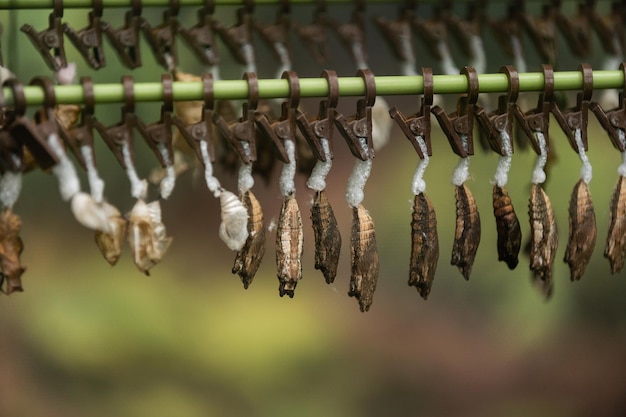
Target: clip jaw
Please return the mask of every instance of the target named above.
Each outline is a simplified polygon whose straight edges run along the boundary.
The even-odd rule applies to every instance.
[[[327,80],[329,91],[327,100],[322,100],[319,105],[318,116],[316,120],[309,121],[304,113],[297,111],[296,121],[299,128],[317,159],[326,162],[327,158],[321,144],[320,139],[326,139],[328,143],[329,158],[333,159],[333,152],[332,147],[334,128],[334,123],[336,115],[336,107],[339,96],[339,88],[337,75],[335,71],[330,70],[326,70],[321,74]]]
[[[242,109],[242,116],[239,121],[227,123],[219,113],[213,113],[213,121],[222,135],[226,138],[238,155],[241,160],[244,164],[249,164],[256,161],[257,156],[255,140],[255,115],[258,103],[259,94],[258,83],[258,79],[256,73],[245,73],[244,78],[248,83],[248,102],[243,104]],[[246,147],[243,146],[242,142],[247,143]]]
[[[542,16],[534,18],[525,12],[520,13],[520,19],[529,34],[531,39],[541,56],[544,62],[555,63],[556,59],[556,41],[557,33],[555,21],[555,7],[552,5],[544,5]]]
[[[376,87],[373,73],[367,69],[361,69],[356,73],[359,77],[363,78],[365,86],[365,98],[357,100],[357,110],[356,114],[347,119],[341,113],[336,113],[335,120],[335,125],[340,133],[346,141],[352,154],[356,157],[364,161],[368,159],[373,159],[375,155],[373,146],[372,133],[372,108],[375,102],[376,96]],[[367,150],[361,145],[362,140],[366,144]]]
[[[400,8],[398,17],[394,20],[389,21],[384,17],[380,16],[375,18],[375,23],[379,29],[387,43],[398,60],[405,62],[414,59],[414,56],[407,50],[406,45],[411,45],[412,50],[413,38],[411,28],[411,22],[414,18],[414,11],[407,7]]]
[[[214,27],[216,31],[220,36],[231,53],[240,64],[246,66],[250,65],[250,60],[243,47],[251,44],[251,36],[253,20],[251,13],[252,6],[238,9],[237,14],[238,19],[237,24],[229,28],[218,22],[215,23]]]
[[[507,156],[502,146],[501,135],[504,131],[512,139],[512,132],[513,122],[515,118],[515,103],[519,94],[519,77],[517,72],[513,66],[504,66],[499,71],[506,73],[509,85],[509,91],[507,95],[501,95],[498,100],[498,108],[488,114],[481,106],[475,104],[475,117],[480,127],[486,136],[489,144],[492,150],[503,156]],[[510,141],[511,153],[513,150],[513,141]]]
[[[473,135],[473,122],[476,104],[479,92],[478,77],[473,67],[466,67],[460,72],[468,77],[468,95],[460,98],[457,103],[457,110],[451,114],[447,114],[445,110],[437,105],[432,107],[432,112],[437,119],[443,131],[447,138],[454,153],[463,158],[474,154]]]
[[[442,14],[442,19],[461,46],[462,52],[468,57],[473,59],[476,58],[471,44],[473,35],[480,37],[483,23],[484,9],[483,11],[484,4],[474,4],[481,2],[477,1],[468,3],[468,13],[466,19],[461,18],[453,13],[451,9],[451,1],[446,1],[446,6],[445,10]]]
[[[412,21],[412,26],[423,39],[425,45],[430,53],[436,60],[441,61],[443,58],[439,49],[439,44],[442,42],[447,43],[448,39],[446,26],[441,17],[441,11],[439,7],[435,6],[433,16],[426,21],[417,15]]]
[[[214,5],[207,5],[198,11],[198,23],[189,29],[182,26],[178,26],[178,32],[183,40],[186,42],[198,59],[205,64],[213,66],[219,64],[219,57],[217,45],[213,27],[214,23],[212,17],[214,10]]]
[[[577,103],[576,107],[562,111],[555,102],[551,110],[553,115],[567,137],[570,144],[574,151],[579,153],[579,149],[575,137],[575,132],[580,129],[582,142],[584,146],[584,151],[588,150],[588,136],[587,132],[588,120],[588,111],[593,90],[593,73],[590,64],[581,64],[580,68],[583,78],[583,91],[577,94]]]
[[[423,86],[423,95],[421,99],[421,108],[416,114],[407,118],[395,107],[391,108],[389,111],[390,116],[397,124],[406,137],[411,143],[421,159],[425,157],[420,146],[416,140],[417,135],[422,137],[427,149],[427,156],[432,156],[430,114],[434,96],[433,75],[432,68],[422,68]]]
[[[152,28],[150,24],[145,18],[141,18],[141,22],[140,26],[143,31],[157,61],[161,65],[168,71],[172,71],[176,68],[177,62],[177,52],[175,38],[175,34],[177,33],[179,24],[176,17],[179,9],[179,0],[170,2],[170,9],[163,13],[163,22],[159,25]]]
[[[124,26],[118,29],[113,29],[110,24],[101,21],[102,29],[117,53],[121,62],[129,69],[141,67],[140,42],[139,31],[141,23],[141,12],[142,8],[141,4],[141,0],[133,0],[132,10],[125,13],[125,22]]]
[[[284,59],[280,51],[278,50],[276,45],[280,45],[281,48],[285,48],[287,56],[291,56],[291,52],[289,42],[289,35],[292,25],[289,13],[289,7],[285,5],[279,12],[275,23],[265,26],[259,22],[255,22],[255,28],[272,51],[275,57],[279,62]]]
[[[513,108],[516,120],[518,121],[520,127],[529,140],[533,149],[538,155],[542,152],[537,139],[536,134],[541,133],[545,140],[545,150],[549,153],[550,142],[549,139],[549,128],[550,114],[554,101],[554,78],[552,66],[545,64],[542,67],[544,78],[544,91],[539,95],[537,107],[524,113],[516,104]]]
[[[55,0],[54,10],[49,16],[49,27],[39,32],[38,32],[29,24],[25,24],[21,26],[20,30],[25,33],[31,42],[43,58],[48,67],[55,72],[67,66],[67,61],[64,47],[63,32],[63,25],[61,22],[63,15],[62,1]]]
[[[215,153],[213,139],[212,120],[214,107],[213,86],[213,76],[209,73],[205,73],[202,78],[203,83],[204,101],[201,120],[193,124],[187,125],[175,114],[172,118],[172,122],[177,128],[186,142],[195,152],[197,157],[204,167],[205,163],[204,157],[201,146],[201,142],[206,142],[210,162],[215,162]]]
[[[605,112],[599,104],[593,101],[589,106],[589,109],[594,113],[600,124],[607,132],[612,143],[615,148],[622,152],[626,151],[626,141],[622,140],[626,131],[626,80],[625,82],[625,86],[622,92],[620,92],[619,99],[620,106],[615,109]],[[620,63],[620,69],[626,78],[626,63]],[[620,129],[622,134],[620,137]]]
[[[101,20],[102,12],[102,0],[96,0],[94,3],[94,10],[89,13],[89,25],[82,29],[75,31],[66,23],[63,24],[63,30],[75,47],[83,57],[90,67],[97,70],[105,66],[106,62],[102,42],[102,24]]]
[[[590,5],[581,2],[578,7],[578,11],[576,15],[570,18],[564,15],[558,8],[560,1],[558,3],[554,18],[557,25],[566,39],[572,53],[579,58],[586,58],[592,53],[592,38],[590,21],[589,16],[592,11]]]
[[[330,50],[328,42],[328,37],[325,29],[327,20],[325,2],[324,0],[318,0],[318,6],[314,13],[312,23],[301,26],[296,26],[297,33],[303,43],[318,64],[323,64],[329,61],[330,55]]]

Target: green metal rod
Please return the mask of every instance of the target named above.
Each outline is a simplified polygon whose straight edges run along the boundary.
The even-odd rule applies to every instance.
[[[379,76],[375,78],[377,95],[417,95],[423,93],[423,80],[421,76]],[[468,87],[467,78],[463,75],[434,75],[433,80],[435,94],[457,94],[467,92]],[[214,91],[215,99],[246,99],[248,92],[246,80],[221,80],[214,83]],[[612,88],[621,89],[625,87],[624,73],[618,70],[606,71],[593,71],[593,89],[603,89]],[[258,81],[260,98],[286,98],[289,94],[288,81],[283,79],[262,79]],[[110,84],[95,84],[93,88],[96,103],[123,103],[123,84]],[[163,91],[161,82],[134,83],[134,96],[136,102],[154,102],[163,100]],[[173,82],[174,101],[201,100],[203,96],[202,82]],[[480,93],[491,93],[506,92],[508,88],[508,81],[505,74],[482,74],[478,76]],[[300,78],[301,98],[318,98],[327,97],[328,87],[325,79],[321,78]],[[583,81],[582,73],[577,71],[554,72],[555,90],[581,90]],[[81,85],[60,85],[55,87],[56,101],[60,104],[78,104],[83,102],[83,93]],[[339,77],[339,96],[363,96],[365,92],[364,81],[358,77]],[[543,73],[519,73],[520,92],[533,91],[543,91]],[[37,86],[24,86],[27,105],[42,105],[44,100],[43,90]],[[3,90],[6,105],[14,105],[12,91],[6,86]]]

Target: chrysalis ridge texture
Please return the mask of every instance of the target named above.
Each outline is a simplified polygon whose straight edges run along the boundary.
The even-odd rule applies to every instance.
[[[276,242],[276,253],[277,275],[279,282],[279,293],[282,298],[286,294],[292,299],[298,282],[302,277],[302,265],[301,261],[303,250],[303,231],[301,215],[297,202],[293,194],[284,200],[280,213],[277,227]]]
[[[588,185],[582,178],[576,184],[573,190],[570,201],[569,210],[569,236],[564,259],[568,264],[570,268],[570,277],[571,281],[576,281],[581,279],[590,260],[595,246],[597,233],[594,208],[589,190]]]
[[[530,268],[534,275],[534,280],[546,298],[550,297],[553,291],[553,284],[552,279],[553,269],[553,265],[558,244],[558,233],[557,226],[550,200],[542,188],[540,184],[533,183],[531,189],[529,208],[529,217],[531,229]]]
[[[166,237],[165,225],[161,221],[161,212],[159,200],[147,204],[141,199],[136,203],[131,212],[129,218],[129,224],[128,239],[134,262],[138,269],[145,274],[149,276],[149,270],[161,260],[169,248],[172,241],[172,237]]]
[[[353,218],[351,240],[351,263],[352,267],[351,276],[350,287],[348,295],[354,297],[358,300],[361,312],[367,311],[370,309],[377,283],[379,271],[379,256],[376,243],[374,224],[369,213],[360,203],[357,207],[353,208]]]
[[[336,219],[324,189],[316,192],[311,211],[311,219],[314,232],[315,246],[315,268],[321,270],[327,283],[332,283],[335,279],[340,255],[341,243],[341,238]]]
[[[242,202],[248,213],[248,221],[247,225],[248,233],[248,237],[242,249],[237,253],[232,272],[239,275],[245,289],[251,284],[265,254],[266,242],[266,230],[264,222],[262,209],[259,202],[251,191],[246,191],[242,196]]]
[[[19,235],[21,227],[21,220],[19,216],[13,213],[11,209],[5,208],[0,215],[0,290],[2,290],[2,281],[6,281],[6,286],[4,292],[8,295],[14,292],[23,292],[21,277],[26,268],[21,266],[20,256],[23,250],[23,243]]]
[[[626,177],[620,176],[615,186],[611,200],[610,207],[609,220],[610,224],[606,242],[604,256],[609,259],[612,274],[618,273],[622,270],[626,256]]]
[[[421,297],[425,300],[428,298],[434,280],[439,254],[439,247],[437,231],[437,222],[434,208],[430,200],[424,193],[415,195],[412,219],[411,225],[412,229],[412,239],[409,278],[408,286],[415,286]]]
[[[511,270],[517,266],[518,262],[518,256],[521,246],[522,237],[520,225],[510,198],[508,192],[505,187],[501,187],[494,183],[493,192],[493,207],[497,230],[497,238],[498,260],[504,261]]]
[[[481,232],[481,226],[479,213],[473,196],[469,189],[464,184],[456,186],[455,192],[456,202],[456,226],[455,237],[452,251],[451,264],[457,266],[461,272],[465,280],[469,280],[476,253],[480,242]]]

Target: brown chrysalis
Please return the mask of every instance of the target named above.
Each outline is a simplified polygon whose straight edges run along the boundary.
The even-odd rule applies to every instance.
[[[611,200],[609,217],[610,223],[606,244],[604,255],[610,262],[612,275],[622,270],[626,256],[626,177],[620,175],[615,187]]]
[[[23,250],[23,243],[19,235],[21,227],[21,220],[19,216],[13,213],[11,209],[5,208],[0,215],[0,276],[3,278],[0,281],[0,290],[8,295],[14,292],[23,292],[21,277],[26,268],[21,266],[20,256]],[[2,281],[6,281],[6,286],[2,291]]]
[[[461,272],[465,280],[469,280],[476,253],[480,242],[481,232],[480,216],[473,196],[469,189],[463,184],[456,187],[455,193],[456,201],[456,226],[455,237],[452,250],[451,264],[457,266]]]
[[[540,184],[532,184],[529,205],[529,217],[531,229],[530,262],[530,268],[534,275],[534,280],[546,298],[551,296],[553,289],[552,277],[554,260],[558,243],[558,234],[557,225],[551,203],[548,197],[542,188]]]
[[[238,273],[245,289],[247,289],[252,282],[264,256],[266,245],[266,232],[261,205],[251,191],[246,191],[242,197],[242,202],[248,213],[248,222],[247,226],[248,232],[248,237],[242,249],[238,251],[236,257],[232,271],[233,274]]]
[[[108,223],[110,231],[107,233],[100,231],[95,231],[95,241],[103,256],[110,265],[115,265],[121,255],[124,236],[125,236],[127,225],[127,221],[123,218],[115,207],[105,202],[103,202],[104,210],[108,218]]]
[[[351,240],[351,279],[348,295],[357,299],[359,303],[361,312],[369,311],[372,302],[377,283],[379,271],[379,256],[376,241],[374,226],[372,219],[368,211],[360,204],[357,208],[353,208],[353,216]]]
[[[315,244],[315,268],[321,270],[328,284],[334,282],[336,275],[340,255],[341,243],[341,237],[335,216],[324,189],[316,192],[311,210],[311,217],[314,234]]]
[[[416,287],[421,297],[425,300],[428,298],[435,275],[439,254],[439,248],[437,230],[437,222],[434,208],[430,200],[424,193],[415,195],[412,219],[411,225],[412,229],[412,239],[409,278],[408,285]]]
[[[172,241],[172,237],[166,237],[166,232],[165,227],[161,220],[161,210],[159,200],[146,204],[143,200],[139,199],[131,211],[129,216],[128,239],[134,263],[140,271],[149,276],[149,270],[159,262],[167,252]]]
[[[522,235],[520,225],[510,198],[508,192],[505,187],[501,187],[494,183],[493,192],[493,207],[497,230],[497,238],[498,260],[504,261],[511,270],[515,269],[518,263],[518,256],[521,246]]]
[[[286,294],[292,299],[298,282],[302,277],[302,265],[301,261],[303,250],[303,229],[301,216],[297,201],[292,193],[291,195],[284,200],[278,220],[276,240],[276,253],[277,275],[279,282],[279,293],[282,298]]]
[[[597,233],[595,213],[588,185],[583,179],[579,179],[574,188],[571,196],[569,208],[569,236],[565,254],[564,261],[570,266],[570,275],[571,281],[576,281],[581,279],[590,260],[595,246]]]

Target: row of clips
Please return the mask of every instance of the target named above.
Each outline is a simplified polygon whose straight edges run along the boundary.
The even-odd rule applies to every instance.
[[[89,14],[87,27],[77,30],[62,21],[64,8],[62,0],[54,0],[54,9],[49,18],[49,27],[39,31],[29,24],[24,24],[21,29],[27,35],[50,69],[57,71],[67,65],[64,42],[65,34],[91,68],[98,69],[106,66],[103,39],[107,38],[125,67],[133,69],[141,66],[140,40],[142,32],[158,63],[170,72],[177,67],[176,37],[180,37],[203,65],[216,66],[220,61],[217,40],[218,35],[237,61],[243,65],[250,65],[245,46],[252,44],[254,29],[273,51],[276,45],[289,50],[289,34],[294,29],[317,62],[324,63],[329,59],[328,29],[333,29],[349,50],[355,43],[360,43],[358,61],[366,56],[366,0],[355,0],[355,8],[350,22],[340,23],[329,16],[325,0],[318,0],[312,23],[302,25],[292,21],[290,14],[292,5],[289,0],[278,1],[279,9],[276,21],[267,25],[253,18],[255,1],[246,0],[243,7],[237,10],[237,22],[229,28],[214,18],[215,1],[207,1],[198,12],[198,22],[190,28],[182,26],[177,18],[181,5],[181,0],[172,0],[160,24],[153,25],[141,16],[143,6],[141,0],[132,0],[131,10],[126,13],[124,25],[117,28],[102,20],[105,0],[93,0],[93,9]],[[509,4],[507,15],[498,19],[488,16],[486,0],[469,1],[466,15],[462,17],[453,12],[453,1],[445,0],[434,6],[432,16],[426,19],[417,12],[417,0],[406,1],[400,6],[397,18],[391,20],[376,16],[375,23],[399,60],[405,62],[414,59],[412,32],[421,37],[429,52],[438,60],[443,60],[441,45],[448,43],[448,33],[455,38],[466,56],[471,59],[477,58],[473,39],[482,38],[483,28],[489,27],[506,56],[516,58],[516,45],[521,45],[522,34],[526,32],[543,63],[556,64],[557,35],[560,30],[574,56],[585,59],[591,55],[593,32],[597,34],[606,55],[621,56],[626,50],[624,27],[626,9],[621,1],[613,1],[611,12],[606,16],[600,15],[595,9],[596,0],[582,1],[575,16],[567,16],[560,11],[561,0],[553,0],[544,5],[541,16],[534,16],[527,12],[523,0],[514,0]]]

